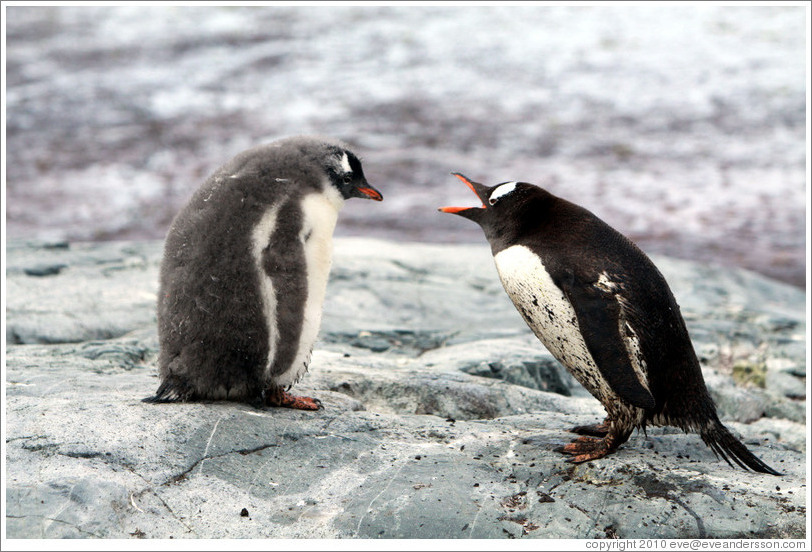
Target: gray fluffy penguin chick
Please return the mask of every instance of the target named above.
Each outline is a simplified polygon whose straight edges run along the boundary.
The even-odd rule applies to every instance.
[[[482,207],[445,207],[441,211],[461,216],[479,224],[489,242],[502,285],[531,330],[545,346],[607,410],[607,419],[601,424],[572,429],[583,436],[559,449],[577,463],[605,457],[626,441],[635,428],[670,425],[698,434],[713,451],[730,463],[762,473],[780,475],[754,455],[720,422],[678,305],[664,277],[648,257],[629,240],[588,210],[528,183],[511,181],[487,187],[455,173],[482,201]]]
[[[332,238],[338,214],[346,199],[357,197],[382,201],[382,195],[366,181],[359,158],[343,143],[329,138],[302,136],[283,139],[242,152],[211,175],[176,216],[167,235],[161,269],[157,311],[160,351],[158,363],[161,383],[154,397],[146,398],[147,402],[210,400],[233,400],[261,406],[281,406],[310,410],[321,407],[318,399],[291,396],[288,391],[306,372],[321,323],[322,307],[331,265]]]

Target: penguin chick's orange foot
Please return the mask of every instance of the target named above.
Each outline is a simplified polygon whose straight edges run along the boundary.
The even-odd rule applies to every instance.
[[[614,436],[608,435],[603,438],[598,438],[586,436],[582,436],[577,438],[570,443],[559,448],[555,451],[559,452],[574,455],[567,460],[572,463],[580,463],[605,457],[616,450],[621,443]]]
[[[264,397],[264,405],[270,407],[283,407],[304,410],[318,410],[322,408],[322,402],[315,398],[295,396],[289,393],[280,387],[273,387],[266,390]]]
[[[608,418],[602,422],[603,423],[575,426],[568,431],[581,435],[586,435],[596,437],[604,437],[609,433],[610,427]]]

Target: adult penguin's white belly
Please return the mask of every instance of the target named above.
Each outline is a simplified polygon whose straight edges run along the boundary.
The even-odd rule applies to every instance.
[[[588,391],[602,402],[619,400],[617,396],[599,370],[587,347],[579,326],[574,308],[563,292],[554,282],[542,262],[541,258],[525,246],[515,245],[502,250],[493,257],[504,288],[529,327],[555,358],[561,362]],[[638,378],[645,387],[647,379],[640,366],[634,365]]]

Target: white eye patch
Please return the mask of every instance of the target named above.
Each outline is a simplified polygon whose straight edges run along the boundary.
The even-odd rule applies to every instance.
[[[347,153],[345,152],[344,151],[340,160],[340,166],[344,173],[352,173],[352,171]]]
[[[502,184],[495,189],[492,193],[489,198],[489,204],[493,205],[502,197],[510,193],[516,188],[517,182],[514,181]]]

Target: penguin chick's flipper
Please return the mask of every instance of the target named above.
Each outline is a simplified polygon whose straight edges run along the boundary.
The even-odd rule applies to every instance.
[[[318,410],[322,408],[322,402],[315,398],[294,396],[290,394],[281,387],[274,386],[267,389],[264,394],[264,406],[273,407],[283,407],[304,410]]]
[[[600,372],[614,392],[636,407],[650,409],[655,407],[655,400],[646,384],[640,380],[631,363],[630,354],[620,333],[621,319],[621,306],[614,294],[606,292],[591,284],[576,278],[574,272],[568,271],[557,284],[564,292],[573,307],[584,341]]]

